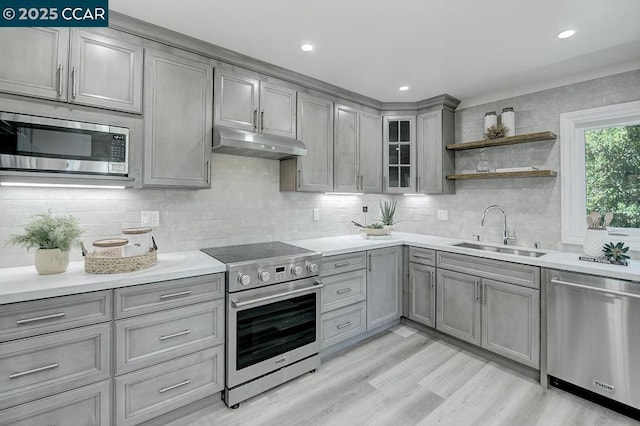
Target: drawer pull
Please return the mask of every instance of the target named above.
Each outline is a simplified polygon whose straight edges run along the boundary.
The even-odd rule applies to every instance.
[[[414,254],[412,257],[419,259],[423,259],[430,260],[433,258],[431,256],[427,256],[423,255]]]
[[[37,317],[19,320],[16,322],[18,326],[19,325],[29,324],[35,322],[65,317],[66,313],[62,312],[59,313]]]
[[[164,300],[174,298],[187,296],[193,293],[191,292],[193,291],[188,290],[186,291],[162,295],[159,296],[160,300]]]
[[[182,382],[169,386],[161,388],[159,391],[159,393],[163,393],[180,387],[190,384],[192,381],[189,379],[187,379]]]
[[[349,321],[347,322],[336,326],[337,329],[340,329],[348,327],[353,324]]]
[[[346,289],[341,289],[336,291],[337,294],[343,294],[348,293],[352,291],[352,288],[344,288]]]
[[[345,261],[347,262],[339,262],[334,264],[334,267],[337,268],[345,267],[350,265],[352,263],[349,261]]]
[[[41,367],[26,371],[17,373],[14,373],[9,376],[10,379],[15,379],[24,376],[36,373],[53,369],[57,368],[60,365],[57,363],[53,363],[55,364],[52,364]]]
[[[162,341],[178,337],[192,333],[191,332],[190,328],[189,330],[186,330],[178,332],[173,334],[161,336],[159,338],[160,341]]]

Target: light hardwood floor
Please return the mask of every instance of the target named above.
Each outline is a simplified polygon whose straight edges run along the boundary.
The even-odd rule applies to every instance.
[[[540,425],[640,425],[632,419],[557,389],[544,389],[536,382],[513,371],[417,331],[405,325],[399,325],[390,331],[367,341],[325,362],[315,374],[308,374],[243,403],[237,411],[229,409],[219,400],[209,407],[170,423],[170,426],[249,425],[307,426],[318,425],[344,426],[367,425],[396,425],[515,425],[519,426]]]

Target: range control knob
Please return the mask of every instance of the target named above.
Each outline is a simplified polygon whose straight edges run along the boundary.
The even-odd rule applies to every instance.
[[[297,276],[301,275],[303,271],[302,267],[298,265],[295,265],[291,267],[291,274],[295,276]]]
[[[238,281],[240,285],[246,286],[250,284],[251,280],[251,279],[250,275],[242,273],[238,276]]]
[[[270,277],[270,272],[268,271],[260,271],[258,275],[258,279],[263,282],[265,282],[269,281]]]
[[[318,272],[318,265],[314,263],[309,263],[307,266],[307,271],[312,274],[314,274]]]

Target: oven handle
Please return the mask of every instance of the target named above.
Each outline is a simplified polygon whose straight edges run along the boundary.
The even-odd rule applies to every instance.
[[[293,290],[288,292],[271,295],[256,299],[239,302],[235,300],[231,299],[231,304],[233,308],[241,308],[247,306],[261,303],[267,301],[280,298],[303,293],[312,292],[320,289],[324,287],[324,284],[320,283],[316,283],[316,285],[309,287]]]

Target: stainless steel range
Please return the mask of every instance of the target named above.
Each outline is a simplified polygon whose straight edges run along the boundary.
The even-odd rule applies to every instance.
[[[226,264],[226,299],[227,311],[226,334],[226,383],[223,398],[229,407],[237,408],[240,402],[307,372],[314,371],[320,364],[320,344],[321,284],[318,277],[321,254],[280,242],[263,243],[203,249],[203,252]]]

